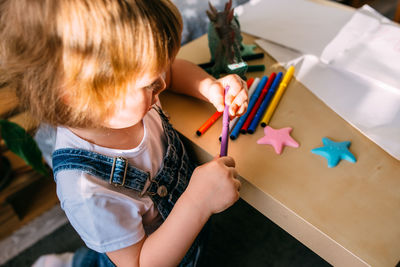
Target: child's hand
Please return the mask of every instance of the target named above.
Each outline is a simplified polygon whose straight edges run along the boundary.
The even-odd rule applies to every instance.
[[[209,90],[210,94],[208,98],[211,103],[216,107],[219,112],[222,112],[224,109],[224,89],[229,84],[230,88],[225,98],[225,102],[229,107],[229,113],[231,117],[240,116],[246,112],[248,104],[248,94],[247,85],[237,74],[231,74],[219,79],[214,82]]]
[[[238,174],[235,168],[235,163],[232,157],[220,157],[198,167],[194,171],[189,184],[185,192],[185,199],[192,202],[191,204],[199,209],[200,212],[205,213],[205,216],[210,216],[215,213],[222,212],[238,200],[241,182],[237,180]]]

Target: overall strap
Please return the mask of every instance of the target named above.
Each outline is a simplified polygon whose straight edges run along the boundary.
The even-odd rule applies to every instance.
[[[64,170],[80,170],[97,177],[117,187],[124,187],[138,191],[144,194],[150,177],[150,174],[134,167],[129,164],[125,158],[121,157],[111,157],[94,152],[80,149],[69,148],[54,150],[53,157],[53,172],[55,177],[58,172]]]

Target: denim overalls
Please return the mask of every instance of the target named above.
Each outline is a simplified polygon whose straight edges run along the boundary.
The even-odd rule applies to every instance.
[[[126,159],[122,157],[111,157],[85,150],[69,148],[56,150],[53,154],[53,170],[55,178],[59,171],[66,170],[80,170],[106,181],[118,187],[123,187],[138,191],[141,196],[148,194],[153,201],[164,221],[168,216],[177,200],[186,188],[195,167],[195,163],[191,162],[180,138],[169,122],[167,118],[159,107],[155,107],[161,118],[168,145],[162,164],[161,168],[155,177],[151,178],[149,173],[136,168],[127,163]],[[200,234],[181,262],[179,266],[195,266],[200,252]],[[100,261],[96,266],[115,266],[105,254],[90,251],[90,259],[95,258]],[[86,266],[89,262],[89,259],[84,259]]]

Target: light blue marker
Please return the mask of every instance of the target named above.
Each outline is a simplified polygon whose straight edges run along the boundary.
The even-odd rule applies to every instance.
[[[268,105],[274,94],[281,80],[282,76],[282,72],[279,72],[273,82],[264,99],[256,113],[249,127],[248,128],[247,132],[251,134],[255,132],[255,130],[263,115],[268,106]]]
[[[256,89],[254,93],[250,99],[248,107],[246,113],[240,117],[229,137],[233,140],[237,138],[240,132],[240,130],[246,120],[257,100],[262,91],[262,90],[266,83],[268,79],[268,77],[267,76],[263,76]]]

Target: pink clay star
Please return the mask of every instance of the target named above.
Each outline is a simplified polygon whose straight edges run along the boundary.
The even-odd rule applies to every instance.
[[[256,144],[268,144],[273,146],[277,154],[281,154],[283,147],[284,146],[299,147],[299,145],[290,135],[291,130],[292,132],[292,128],[289,127],[278,129],[271,128],[269,125],[264,128],[264,132],[265,136],[258,140]]]

